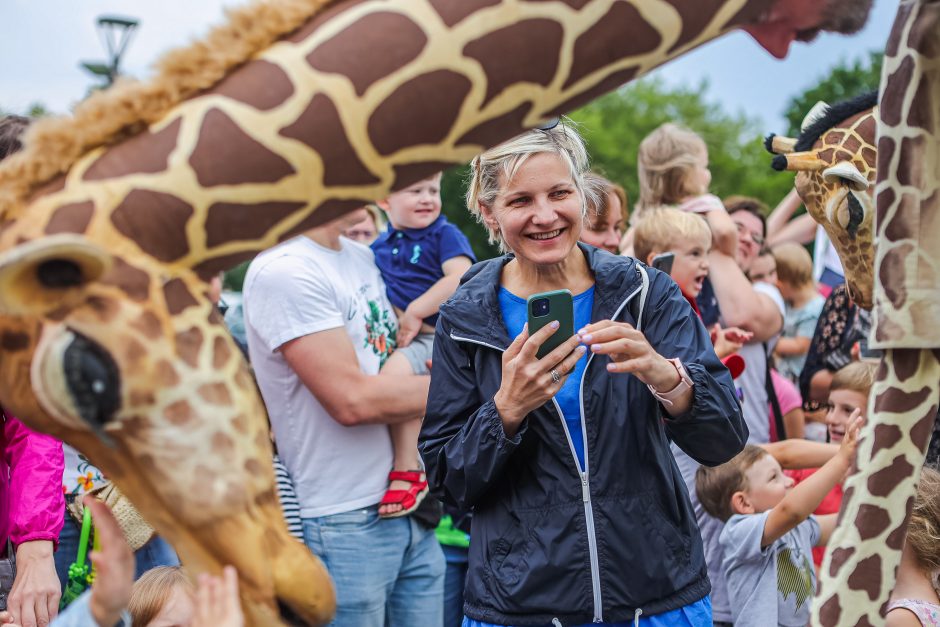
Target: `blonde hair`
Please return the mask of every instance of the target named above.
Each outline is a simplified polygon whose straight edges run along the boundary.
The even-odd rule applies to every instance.
[[[638,213],[653,207],[678,204],[688,197],[706,193],[708,189],[698,189],[693,187],[689,176],[693,168],[699,164],[701,156],[706,153],[707,148],[702,138],[694,132],[671,123],[666,123],[657,128],[641,142],[638,154],[638,170],[640,193],[636,208]]]
[[[191,595],[195,593],[193,585],[180,566],[161,566],[148,570],[134,583],[127,609],[132,618],[132,627],[146,627],[159,614],[175,589],[180,588]]]
[[[589,164],[588,154],[582,139],[571,121],[563,118],[559,124],[548,130],[533,129],[482,153],[471,161],[470,176],[467,195],[467,207],[477,220],[487,228],[490,243],[497,244],[502,252],[508,251],[499,229],[486,224],[479,205],[492,207],[503,185],[512,179],[525,162],[533,155],[546,153],[558,155],[568,167],[575,187],[581,196],[582,206],[582,217],[586,214],[588,203],[596,204],[596,190],[585,185],[584,176]]]
[[[731,505],[731,499],[734,493],[749,489],[746,473],[753,465],[769,454],[766,450],[758,446],[749,444],[740,453],[727,463],[714,467],[700,466],[696,472],[695,485],[697,496],[705,511],[710,515],[725,522],[735,513]]]
[[[800,244],[793,242],[787,242],[773,247],[770,252],[775,259],[778,279],[782,282],[794,287],[803,287],[813,283],[813,261],[808,251]]]
[[[623,187],[592,171],[588,171],[584,175],[585,186],[594,190],[594,201],[592,202],[589,195],[585,219],[586,225],[592,230],[602,230],[610,210],[610,203],[609,199],[611,194],[617,197],[620,203],[622,215],[620,224],[622,228],[627,223],[628,213],[626,192]]]
[[[672,208],[654,208],[646,211],[634,227],[634,253],[636,258],[646,263],[650,253],[655,251],[664,252],[671,250],[681,241],[688,241],[698,238],[705,243],[706,247],[710,247],[712,240],[712,234],[707,222],[700,215]]]
[[[843,390],[848,390],[856,392],[866,397],[868,396],[874,383],[877,367],[874,363],[863,361],[856,361],[848,364],[834,373],[830,386],[830,391]]]
[[[917,488],[906,538],[909,545],[919,566],[928,573],[935,573],[940,570],[940,472],[930,467],[923,467]]]

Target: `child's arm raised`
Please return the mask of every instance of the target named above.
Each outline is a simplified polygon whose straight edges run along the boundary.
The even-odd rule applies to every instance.
[[[784,469],[793,469],[816,468],[821,467],[836,455],[839,450],[839,445],[798,439],[789,439],[780,441],[759,445],[773,456]]]
[[[821,467],[818,471],[796,486],[771,510],[764,527],[761,544],[762,548],[768,546],[804,521],[819,505],[825,497],[844,477],[854,458],[859,430],[863,422],[858,408],[852,415],[838,454]]]
[[[812,338],[807,336],[797,336],[795,337],[781,337],[778,341],[774,349],[774,353],[779,356],[795,356],[808,354]]]
[[[461,277],[470,267],[472,263],[468,257],[461,255],[447,260],[441,265],[444,276],[420,296],[411,302],[400,318],[398,340],[399,346],[407,346],[420,331],[423,320],[437,313],[441,305],[455,293]]]
[[[731,257],[734,258],[737,252],[738,238],[737,226],[726,211],[715,209],[704,214],[704,215],[712,232],[714,248]]]

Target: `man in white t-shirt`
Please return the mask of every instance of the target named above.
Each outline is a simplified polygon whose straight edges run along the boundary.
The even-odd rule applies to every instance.
[[[387,424],[421,418],[427,401],[429,376],[379,375],[380,366],[393,350],[398,324],[370,249],[340,236],[345,229],[363,219],[364,209],[347,214],[260,254],[251,264],[244,285],[245,324],[250,357],[269,415],[279,453],[294,482],[304,526],[305,544],[326,563],[337,590],[337,614],[333,626],[383,626],[387,619],[394,625],[426,625],[442,623],[444,558],[433,532],[409,516],[379,519],[377,506],[386,490],[388,473],[392,466],[392,448]]]
[[[748,443],[768,443],[770,434],[767,394],[765,384],[767,353],[772,347],[783,326],[784,301],[775,287],[764,283],[752,284],[745,274],[758,255],[765,238],[765,224],[759,201],[737,196],[725,202],[738,231],[738,248],[735,260],[714,248],[709,255],[709,275],[721,313],[722,326],[736,326],[753,333],[753,340],[738,351],[747,366],[735,381],[742,398],[743,414],[749,430]],[[718,539],[724,524],[705,512],[696,496],[694,479],[698,464],[673,445],[673,454],[690,494],[702,537],[709,576],[712,584],[711,596],[713,619],[716,625],[732,622],[730,603],[721,567],[723,555]]]

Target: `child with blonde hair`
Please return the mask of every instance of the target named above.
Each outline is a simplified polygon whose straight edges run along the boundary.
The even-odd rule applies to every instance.
[[[924,467],[918,485],[894,589],[890,598],[886,618],[886,627],[940,627],[940,474],[934,468]]]
[[[704,216],[712,232],[714,247],[733,258],[737,247],[737,228],[718,197],[708,193],[711,177],[708,167],[708,152],[704,140],[694,132],[671,123],[666,123],[657,128],[641,142],[638,154],[638,169],[640,193],[631,225],[635,225],[645,212],[655,207],[670,207]],[[632,227],[625,236],[625,246],[632,250],[633,244]]]
[[[798,382],[825,299],[819,292],[813,276],[813,261],[808,251],[800,243],[788,242],[772,248],[771,252],[776,263],[776,284],[786,304],[783,331],[774,349],[777,370],[790,381]]]
[[[152,624],[167,625],[185,625],[189,623],[195,611],[195,587],[180,566],[167,566],[154,568],[144,573],[134,584],[128,605],[128,610],[132,618],[132,627],[147,627]]]
[[[674,256],[670,275],[677,283],[682,293],[696,312],[700,314],[696,301],[709,270],[708,254],[712,246],[712,234],[706,221],[699,215],[666,207],[649,209],[635,225],[634,244],[635,257],[649,265],[657,255],[671,252]],[[736,327],[723,329],[716,323],[710,330],[716,353],[732,371],[732,375],[736,377],[743,369],[743,361],[739,356],[730,360],[726,359],[740,349],[743,344],[751,339],[752,334]]]

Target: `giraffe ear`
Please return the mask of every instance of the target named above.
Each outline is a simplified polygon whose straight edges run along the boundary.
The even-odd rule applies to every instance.
[[[102,276],[111,266],[112,260],[111,255],[81,236],[73,234],[59,234],[28,242],[0,254],[0,314],[15,315],[43,315],[60,308],[72,306],[82,298],[87,286]]]

